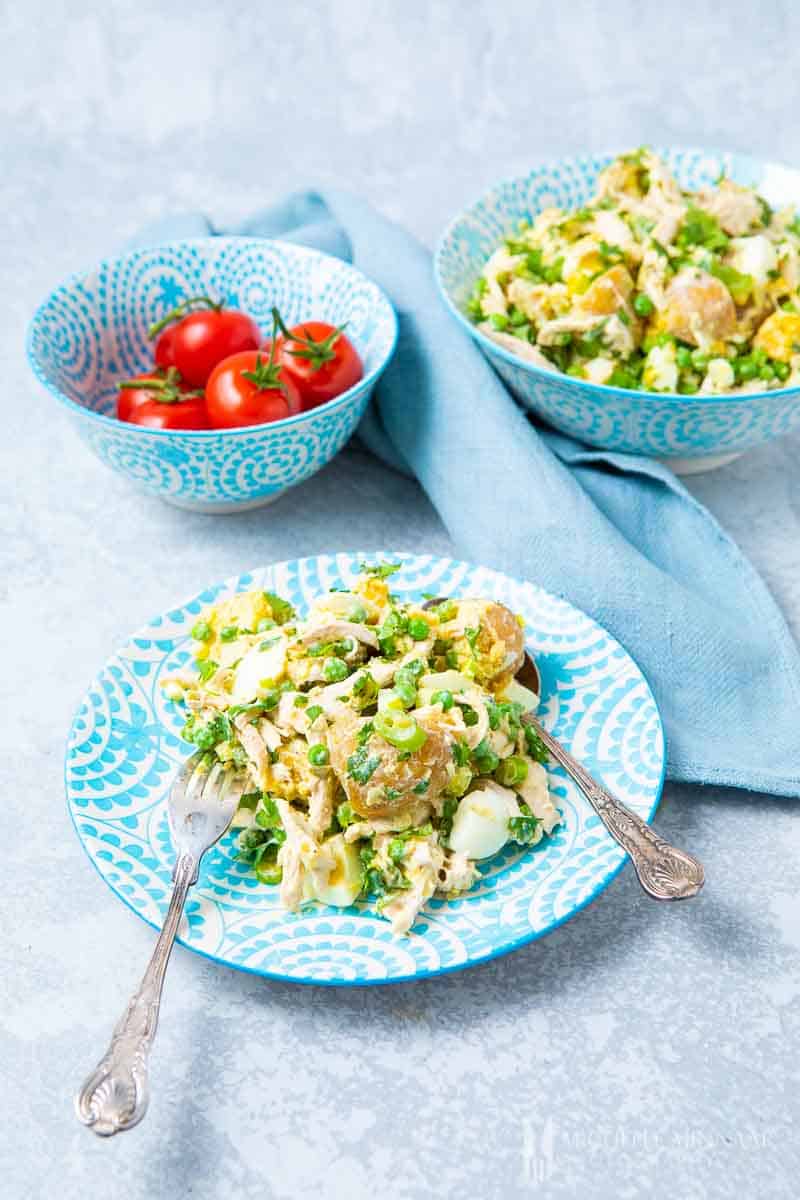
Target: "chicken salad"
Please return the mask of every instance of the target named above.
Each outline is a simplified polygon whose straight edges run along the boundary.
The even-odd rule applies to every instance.
[[[527,362],[595,384],[687,395],[755,392],[800,384],[800,218],[792,207],[776,211],[757,192],[722,175],[714,185],[693,192],[682,188],[661,158],[646,147],[614,159],[598,176],[594,197],[579,209],[544,208],[532,221],[523,220],[487,260],[466,307],[471,320],[493,341]]]
[[[501,603],[481,598],[446,599],[426,607],[391,593],[391,577],[398,564],[364,564],[351,589],[320,594],[302,619],[282,597],[255,588],[207,607],[191,631],[197,669],[176,673],[163,682],[167,697],[186,706],[184,737],[215,760],[232,763],[247,773],[250,783],[238,811],[239,853],[263,883],[278,886],[282,904],[290,911],[315,900],[343,908],[366,897],[399,935],[407,932],[432,895],[453,896],[467,891],[480,876],[477,864],[512,842],[527,847],[552,834],[562,817],[548,786],[546,747],[522,716],[537,706],[539,698],[515,679],[524,659],[523,622]]]

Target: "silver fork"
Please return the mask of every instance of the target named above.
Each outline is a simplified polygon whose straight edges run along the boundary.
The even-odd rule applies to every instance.
[[[225,833],[235,813],[244,787],[244,776],[217,763],[209,767],[206,755],[198,752],[182,766],[172,785],[169,797],[169,820],[177,856],[172,875],[174,883],[171,899],[157,943],[140,985],[115,1028],[108,1049],[74,1099],[78,1119],[102,1137],[132,1128],[144,1117],[149,1101],[148,1068],[149,1052],[155,1037],[165,972],[190,887],[196,882],[200,861],[207,850]]]

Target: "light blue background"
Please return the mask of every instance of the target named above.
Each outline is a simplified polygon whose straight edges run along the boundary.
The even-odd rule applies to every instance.
[[[705,142],[799,163],[800,133],[795,111],[800,9],[790,3],[462,3],[57,4],[4,5],[0,56],[3,324],[0,334],[6,396],[0,474],[5,742],[3,780],[8,848],[4,857],[0,1174],[8,1197],[126,1195],[130,1200],[254,1198],[458,1195],[635,1198],[795,1197],[800,1162],[797,1145],[800,837],[793,803],[718,791],[669,788],[657,825],[704,859],[710,883],[698,902],[667,910],[647,902],[627,870],[592,908],[542,942],[460,977],[372,992],[303,990],[234,975],[177,950],[171,969],[153,1065],[153,1103],[143,1127],[109,1144],[94,1140],[71,1116],[70,1092],[94,1063],[149,953],[152,934],[111,897],[87,864],[68,824],[61,781],[62,740],[83,687],[102,661],[141,620],[209,581],[273,559],[359,544],[452,552],[448,536],[417,488],[352,451],[313,480],[269,509],[231,518],[198,517],[137,496],[78,444],[61,413],[28,375],[21,344],[31,308],[53,283],[112,249],[146,220],[179,208],[204,208],[224,225],[295,185],[346,183],[431,243],[450,214],[498,176],[524,170],[538,154],[652,141]],[[763,571],[796,634],[800,629],[800,437],[792,437],[692,484]]]

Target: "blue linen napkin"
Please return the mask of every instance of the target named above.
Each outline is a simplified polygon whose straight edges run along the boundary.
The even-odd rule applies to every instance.
[[[359,431],[368,447],[391,466],[418,478],[464,557],[534,581],[591,614],[627,648],[647,675],[667,728],[669,778],[679,781],[725,785],[790,796],[800,796],[800,657],[780,612],[760,577],[728,536],[667,468],[648,458],[588,448],[562,435],[537,429],[516,404],[475,345],[450,317],[436,291],[429,253],[406,232],[351,195],[330,191],[296,194],[230,230],[216,230],[200,214],[185,214],[147,227],[134,241],[135,246],[220,232],[291,240],[350,260],[384,288],[398,311],[400,331],[396,355],[380,382],[373,403]]]

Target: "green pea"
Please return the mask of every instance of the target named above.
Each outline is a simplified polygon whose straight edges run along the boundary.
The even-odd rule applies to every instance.
[[[452,693],[448,690],[439,690],[432,694],[431,699],[431,703],[436,704],[441,704],[443,711],[447,711],[453,707],[454,701]]]
[[[750,358],[746,358],[737,360],[736,369],[740,378],[745,381],[755,378],[758,373],[758,365]]]
[[[327,765],[329,761],[329,752],[326,746],[321,743],[310,746],[308,753],[308,759],[312,766],[318,767],[322,767]]]
[[[771,381],[776,377],[774,368],[768,362],[759,368],[759,379],[766,381]]]
[[[408,633],[414,641],[421,641],[428,637],[430,630],[428,623],[422,618],[415,617],[409,620],[408,627]]]
[[[205,642],[210,640],[212,636],[212,629],[208,622],[202,620],[195,623],[191,630],[191,637],[196,640]]]
[[[235,640],[240,632],[237,625],[231,625],[223,628],[220,632],[220,640],[223,642],[229,642]]]
[[[655,311],[655,306],[652,300],[645,293],[639,293],[635,298],[633,304],[634,310],[640,317],[649,317]]]
[[[499,331],[503,331],[507,329],[509,324],[509,320],[507,316],[503,314],[495,314],[490,315],[490,322],[494,329]]]
[[[786,363],[778,361],[774,361],[772,364],[773,368],[778,379],[783,382],[790,376],[790,366]]]
[[[692,366],[692,352],[685,346],[678,346],[676,349],[676,360],[677,364],[680,369],[689,370]]]

